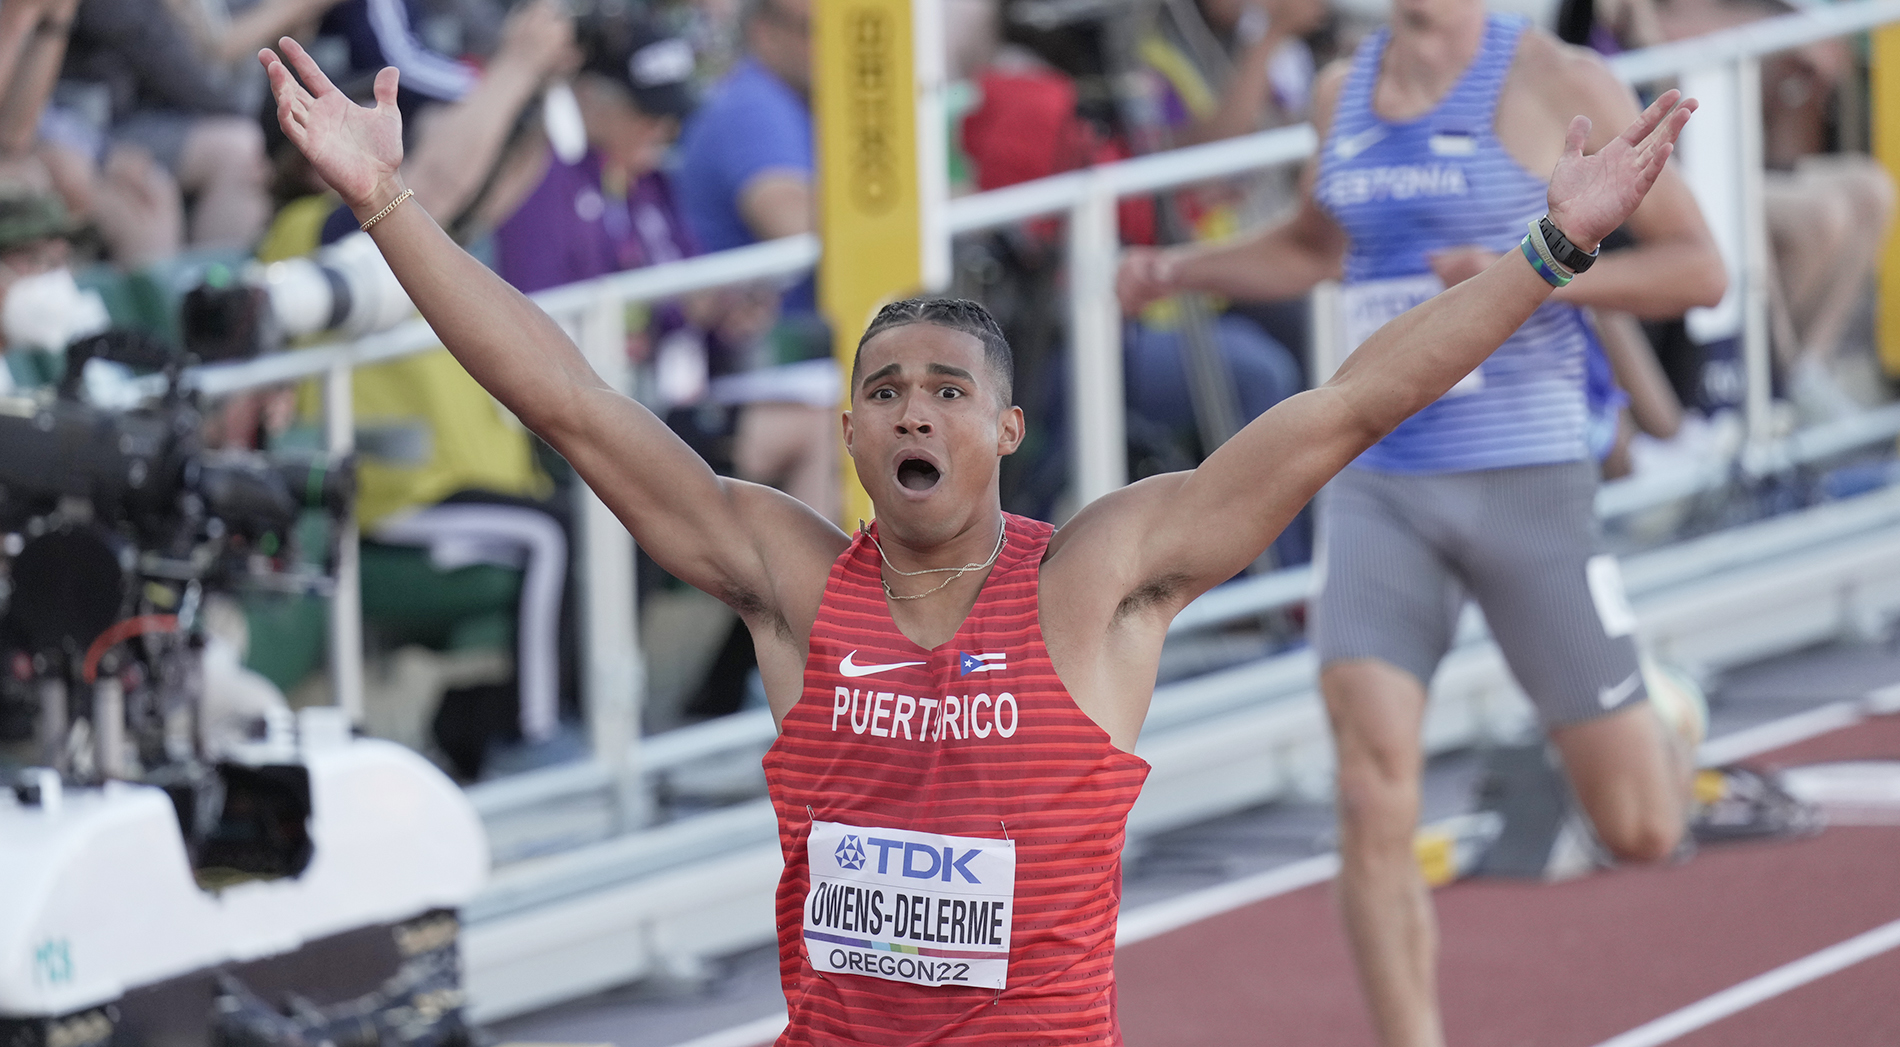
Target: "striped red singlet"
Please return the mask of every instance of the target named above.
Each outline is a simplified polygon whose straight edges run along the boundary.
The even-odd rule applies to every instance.
[[[803,692],[763,762],[786,863],[777,898],[781,974],[791,1021],[779,1045],[1119,1045],[1112,966],[1126,817],[1149,771],[1146,762],[1111,745],[1106,733],[1079,709],[1051,667],[1038,622],[1038,574],[1052,529],[1048,524],[1006,514],[1007,541],[970,614],[952,640],[931,651],[917,646],[894,625],[882,586],[878,550],[862,532],[834,564],[811,638]],[[805,954],[803,923],[810,880],[806,844],[813,820],[1015,841],[1017,866],[1006,989],[932,986],[814,970]]]

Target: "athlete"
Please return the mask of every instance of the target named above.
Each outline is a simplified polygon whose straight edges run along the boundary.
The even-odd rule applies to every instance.
[[[1376,1030],[1386,1047],[1429,1047],[1443,1042],[1435,990],[1435,930],[1429,896],[1414,858],[1427,684],[1454,637],[1463,590],[1475,596],[1514,674],[1537,706],[1582,806],[1607,850],[1628,861],[1668,856],[1681,836],[1688,761],[1648,707],[1615,560],[1601,554],[1592,503],[1596,485],[1584,395],[1584,304],[1655,317],[1717,303],[1726,283],[1711,238],[1682,180],[1667,170],[1627,222],[1637,246],[1608,253],[1574,283],[1556,292],[1495,355],[1343,470],[1322,499],[1312,634],[1337,753],[1342,915]],[[1562,175],[1566,128],[1579,111],[1601,129],[1623,126],[1637,110],[1631,94],[1592,53],[1564,45],[1513,15],[1487,15],[1482,0],[1396,0],[1391,24],[1321,76],[1314,110],[1323,145],[1306,174],[1303,206],[1285,222],[1222,245],[1129,253],[1119,278],[1126,308],[1186,288],[1263,301],[1294,297],[1343,270],[1344,324],[1350,367],[1366,367],[1367,335],[1391,318],[1511,253]]]
[[[1023,439],[1023,412],[1012,405],[1010,349],[982,307],[959,301],[899,301],[876,316],[859,345],[842,432],[877,519],[851,537],[801,503],[772,489],[718,477],[643,407],[603,384],[552,320],[452,243],[424,210],[404,201],[395,71],[378,74],[373,109],[350,103],[291,39],[279,43],[297,76],[272,52],[262,51],[286,134],[364,222],[423,316],[470,373],[569,460],[665,569],[729,603],[749,625],[780,736],[765,761],[786,861],[778,899],[782,972],[791,1020],[781,1044],[1117,1044],[1112,966],[1125,818],[1148,769],[1133,753],[1169,619],[1194,596],[1245,569],[1328,477],[1478,364],[1548,297],[1551,286],[1521,254],[1506,258],[1378,332],[1325,388],[1291,397],[1253,422],[1195,471],[1152,477],[1092,503],[1061,529],[1000,512],[998,465]],[[1670,93],[1592,157],[1580,153],[1589,124],[1578,119],[1549,190],[1550,221],[1583,251],[1623,221],[1654,181],[1692,107]]]

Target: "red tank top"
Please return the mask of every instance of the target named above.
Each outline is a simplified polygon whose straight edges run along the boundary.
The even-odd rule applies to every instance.
[[[763,762],[786,863],[777,896],[781,975],[791,1021],[779,1045],[1028,1045],[1119,1044],[1112,966],[1126,817],[1149,770],[1144,760],[1113,747],[1106,733],[1079,709],[1052,668],[1039,627],[1037,576],[1052,529],[1049,524],[1005,514],[1007,541],[970,614],[951,641],[931,651],[918,647],[894,625],[882,586],[877,549],[862,531],[834,565],[812,633],[802,695]],[[927,984],[816,970],[806,954],[804,925],[811,878],[806,843],[815,821],[1014,842],[1016,868],[1005,989]]]

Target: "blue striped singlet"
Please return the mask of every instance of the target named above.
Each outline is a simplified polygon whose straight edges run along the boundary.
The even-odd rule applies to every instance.
[[[1436,109],[1407,124],[1385,122],[1372,111],[1372,95],[1390,32],[1381,28],[1357,50],[1320,158],[1316,197],[1351,239],[1344,266],[1347,339],[1354,348],[1381,324],[1442,289],[1427,260],[1433,252],[1474,244],[1503,254],[1515,251],[1529,221],[1546,211],[1547,180],[1527,172],[1500,144],[1494,130],[1495,103],[1528,20],[1520,16],[1491,14],[1476,60]],[[1577,461],[1588,457],[1584,383],[1585,335],[1581,315],[1573,306],[1546,302],[1472,377],[1401,425],[1353,464],[1388,473],[1432,474]]]

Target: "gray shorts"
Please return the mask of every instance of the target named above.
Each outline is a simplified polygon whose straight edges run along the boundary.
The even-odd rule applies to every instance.
[[[1593,463],[1582,462],[1422,476],[1388,474],[1348,467],[1325,488],[1320,503],[1316,590],[1308,633],[1322,664],[1374,658],[1411,673],[1426,685],[1452,642],[1465,593],[1476,599],[1510,668],[1548,726],[1560,726],[1599,717],[1646,697],[1633,636],[1635,626],[1613,557],[1603,554],[1593,506],[1598,477]]]

